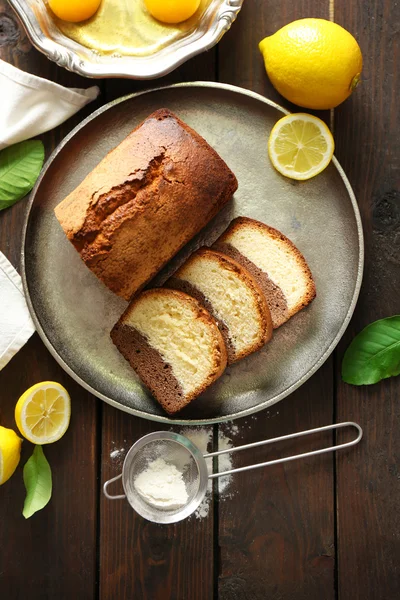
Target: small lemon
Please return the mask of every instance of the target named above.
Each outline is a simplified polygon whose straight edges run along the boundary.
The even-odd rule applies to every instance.
[[[324,170],[331,161],[334,150],[334,142],[332,134],[326,124],[320,119],[314,116],[302,113],[288,115],[280,119],[274,126],[269,137],[268,148],[269,156],[274,167],[282,174],[292,179],[301,180],[307,180]]]
[[[34,444],[42,445],[52,443],[60,439],[64,434],[69,426],[71,410],[71,406],[69,394],[64,387],[55,382],[41,382],[28,389],[20,398],[17,403],[15,410],[15,419],[19,430],[24,437]]]
[[[184,21],[190,18],[198,10],[201,0],[145,0],[145,5],[152,16],[159,21],[170,24],[176,24]]]
[[[13,430],[0,426],[0,485],[6,482],[12,475],[16,469],[20,461],[20,454],[22,441]]]
[[[259,48],[263,56],[267,73],[272,83],[279,93],[294,104],[311,109],[327,109],[334,108],[348,98],[359,83],[362,69],[362,56],[360,48],[354,37],[338,24],[322,19],[307,18],[292,22],[260,42]]]

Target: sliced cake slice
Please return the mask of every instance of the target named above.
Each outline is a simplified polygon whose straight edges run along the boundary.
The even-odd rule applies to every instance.
[[[143,292],[131,303],[111,332],[111,337],[114,343],[167,413],[173,414],[181,410],[210,385],[223,373],[227,363],[227,354],[223,338],[213,317],[193,297],[178,291],[160,288]]]
[[[281,232],[261,222],[245,217],[240,217],[233,220],[229,227],[216,242],[213,247],[231,257],[247,269],[256,280],[263,291],[270,309],[274,328],[278,327],[311,302],[316,297],[316,290],[312,275],[304,257],[294,244]]]
[[[262,347],[272,336],[272,323],[270,313],[263,293],[255,280],[246,269],[233,259],[219,252],[206,248],[202,248],[193,254],[188,260],[166,283],[166,287],[180,290],[196,298],[214,317],[217,321],[225,341],[228,352],[228,363],[232,363],[246,356]]]

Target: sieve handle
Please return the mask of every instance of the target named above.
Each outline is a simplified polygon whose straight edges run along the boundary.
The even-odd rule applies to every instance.
[[[309,435],[316,433],[350,427],[356,428],[358,432],[358,436],[349,442],[333,446],[283,458],[247,466],[209,475],[209,479],[216,478],[230,474],[282,463],[291,461],[306,457],[313,456],[346,448],[356,445],[362,439],[363,433],[362,428],[356,422],[342,422],[344,423],[335,424],[292,434],[235,447],[224,450],[211,453],[204,455],[204,458],[209,458],[225,454],[229,454],[235,452],[260,446],[277,442],[296,438]]]
[[[109,494],[107,490],[108,486],[114,482],[122,478],[122,473],[117,476],[105,482],[103,486],[103,490],[104,494],[109,500],[114,500],[123,499],[127,498],[125,494],[121,495],[118,495],[114,496]]]

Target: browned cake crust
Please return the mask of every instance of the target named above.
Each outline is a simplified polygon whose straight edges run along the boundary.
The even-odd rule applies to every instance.
[[[219,262],[221,266],[235,274],[250,289],[259,311],[259,337],[249,349],[244,353],[237,353],[230,337],[229,330],[225,323],[220,319],[217,316],[211,302],[205,297],[199,289],[178,277],[180,271],[184,268],[186,263],[165,283],[165,287],[170,288],[178,289],[191,295],[199,301],[215,319],[224,339],[228,354],[228,363],[231,364],[258,350],[263,346],[271,339],[273,331],[271,316],[263,291],[247,269],[232,258],[220,252],[203,247],[193,254],[188,261],[199,259],[205,257]]]
[[[159,288],[144,291],[132,301],[110,333],[111,339],[121,353],[166,412],[171,415],[181,410],[197,397],[222,375],[227,365],[227,352],[223,338],[213,317],[201,305],[196,299],[180,291]],[[194,310],[194,319],[200,319],[213,331],[214,345],[212,349],[213,369],[199,387],[189,394],[185,395],[179,382],[173,373],[172,366],[167,363],[156,349],[151,346],[143,335],[133,327],[125,323],[125,319],[138,301],[152,294],[161,294],[178,295],[181,301],[189,303]]]
[[[90,269],[113,291],[127,300],[140,289],[227,203],[237,188],[237,180],[225,163],[204,139],[169,110],[162,108],[151,115],[124,139],[121,144],[109,153],[71,194],[56,207],[55,214],[66,234]]]
[[[277,292],[276,311],[274,308],[273,293],[273,289],[267,280],[271,281],[268,276],[268,273],[264,273],[264,285],[269,292],[267,298],[274,324],[274,329],[312,302],[316,296],[316,288],[311,271],[303,255],[290,239],[285,236],[282,232],[259,221],[246,217],[238,217],[233,220],[225,232],[216,241],[214,246],[217,248],[227,244],[230,246],[229,239],[230,235],[244,226],[249,226],[257,229],[273,238],[278,240],[285,246],[290,249],[291,254],[294,256],[302,271],[307,282],[307,290],[301,301],[288,312],[287,318],[283,321],[284,314],[282,310],[280,299],[284,295],[281,289],[272,282],[279,292]],[[254,263],[250,263],[254,265],[254,275],[261,286],[262,275],[256,276],[256,270],[263,274]],[[237,258],[238,262],[242,262],[240,258],[242,255],[238,251]],[[247,262],[252,262],[245,257]],[[241,263],[246,266],[245,262]]]

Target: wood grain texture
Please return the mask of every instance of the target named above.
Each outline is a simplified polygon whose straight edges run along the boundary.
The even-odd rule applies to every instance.
[[[214,48],[206,52],[193,58],[165,76],[153,81],[117,80],[110,80],[106,81],[106,95],[107,101],[129,94],[148,89],[170,85],[176,83],[187,81],[192,81],[215,80],[216,54],[216,49]]]
[[[13,478],[0,488],[0,596],[21,600],[31,599],[50,600],[90,599],[95,598],[97,502],[98,497],[97,480],[98,459],[97,448],[97,401],[66,375],[53,359],[36,333],[28,343],[0,373],[0,423],[15,430],[14,407],[20,395],[30,386],[43,380],[55,380],[64,385],[70,393],[72,401],[72,417],[69,429],[62,441],[44,448],[53,472],[53,496],[48,506],[28,520],[23,519],[22,510],[25,494],[22,477],[22,469],[34,446],[24,440],[20,466]],[[5,1],[0,0],[0,58],[23,69],[68,86],[88,87],[88,81],[59,68],[31,47],[21,26]],[[19,269],[21,234],[27,201],[27,197],[12,207],[0,212],[0,250],[8,257],[15,267]],[[61,139],[92,109],[95,104],[81,112],[55,131],[43,135],[47,156]]]
[[[332,457],[320,457],[304,461],[238,475],[233,487],[236,491],[232,499],[219,503],[219,599],[224,600],[267,599],[328,600],[335,598],[334,581],[335,564],[333,464]],[[219,80],[254,90],[291,109],[291,105],[274,90],[266,75],[261,55],[258,49],[258,42],[292,20],[306,16],[328,17],[328,2],[276,2],[272,0],[246,1],[230,37],[223,38],[219,46]],[[257,415],[247,427],[238,421],[241,433],[238,441],[245,443],[331,423],[333,414],[333,375],[331,358],[318,373],[297,392],[274,407]],[[236,456],[235,465],[271,459],[279,449],[269,448]],[[298,442],[283,448],[285,454],[313,448],[320,442],[329,440],[322,438]]]
[[[0,0],[0,58],[38,75],[71,87],[85,87],[98,83],[103,95],[58,129],[42,136],[47,156],[68,131],[101,104],[126,93],[179,81],[216,79],[258,91],[290,109],[298,110],[278,95],[267,80],[257,42],[293,19],[309,16],[329,18],[329,7],[334,8],[335,20],[355,34],[361,45],[365,62],[363,83],[353,97],[335,111],[336,152],[348,175],[359,201],[365,229],[366,257],[364,282],[356,313],[336,355],[296,393],[268,410],[236,423],[239,431],[233,435],[229,426],[219,427],[238,444],[287,433],[342,420],[355,419],[365,428],[363,444],[336,459],[336,482],[333,459],[329,455],[236,476],[225,494],[215,501],[207,518],[164,527],[153,525],[136,516],[126,501],[110,502],[101,497],[101,483],[120,472],[124,453],[140,435],[162,428],[157,424],[143,421],[99,403],[70,379],[53,360],[36,334],[0,374],[0,424],[15,428],[13,409],[20,394],[37,380],[54,379],[67,387],[72,397],[72,423],[64,439],[44,449],[53,469],[54,485],[53,499],[45,510],[25,522],[21,514],[24,497],[22,468],[33,448],[25,441],[17,473],[0,490],[0,597],[21,600],[90,600],[96,598],[103,600],[251,600],[392,600],[400,596],[400,519],[398,510],[400,449],[399,377],[371,387],[357,388],[340,383],[340,361],[351,338],[370,321],[400,312],[399,288],[400,268],[399,113],[397,103],[399,84],[398,36],[400,17],[396,0],[358,3],[334,0],[246,0],[237,21],[216,48],[195,58],[166,77],[153,82],[114,80],[91,82],[59,68],[31,47],[24,31],[5,0]],[[19,268],[20,238],[27,199],[0,213],[0,250]],[[331,441],[328,435],[236,455],[234,466],[315,448]],[[338,545],[335,552],[335,503]],[[333,403],[335,378],[338,404]],[[112,452],[123,448],[124,452],[111,458]]]
[[[337,154],[354,188],[361,211],[364,226],[366,255],[364,281],[354,318],[339,348],[338,361],[337,419],[348,418],[358,421],[364,429],[364,441],[355,451],[337,458],[338,560],[338,590],[340,599],[391,600],[400,596],[400,514],[398,509],[400,482],[400,426],[399,377],[372,386],[360,387],[349,386],[340,381],[340,363],[345,349],[354,335],[372,320],[400,313],[399,285],[400,281],[400,156],[398,94],[400,79],[399,33],[400,19],[397,3],[386,0],[364,4],[362,10],[343,0],[335,0],[335,20],[350,30],[359,41],[364,57],[363,81],[352,98],[335,111]]]
[[[72,417],[70,426],[64,437],[57,443],[43,447],[52,469],[53,481],[53,492],[51,501],[46,508],[26,521],[22,515],[25,492],[22,476],[23,467],[33,450],[33,445],[27,441],[23,442],[21,463],[12,478],[0,488],[0,539],[2,549],[0,553],[0,596],[16,600],[36,599],[47,600],[93,599],[95,590],[97,484],[96,419],[95,402],[80,386],[71,380],[55,362],[36,334],[0,373],[0,425],[17,430],[14,419],[14,407],[20,395],[30,386],[40,381],[53,380],[64,385],[72,397]]]
[[[100,589],[99,599],[117,598],[121,600],[136,598],[143,600],[162,600],[166,599],[193,600],[207,600],[213,598],[213,513],[211,505],[208,517],[200,520],[193,516],[188,520],[174,525],[158,525],[145,521],[135,513],[126,500],[112,501],[103,498],[101,502]],[[162,425],[149,422],[121,413],[105,405],[103,413],[103,433],[102,482],[121,473],[123,458],[126,452],[137,439],[150,432],[165,429]],[[123,449],[121,458],[111,458],[112,451]],[[120,486],[117,482],[110,493],[120,494]]]
[[[223,600],[262,599],[266,598],[299,599],[311,598],[328,600],[334,597],[334,569],[335,565],[332,458],[326,455],[237,475],[231,485],[233,496],[219,502],[219,543],[220,547],[219,584],[219,598]],[[257,441],[327,424],[332,421],[332,367],[327,362],[316,377],[281,403],[247,420],[237,422],[240,432],[234,439],[235,444]],[[234,467],[261,462],[330,445],[333,438],[325,434],[267,448],[260,448],[234,455]]]

